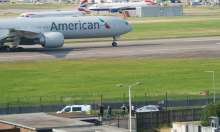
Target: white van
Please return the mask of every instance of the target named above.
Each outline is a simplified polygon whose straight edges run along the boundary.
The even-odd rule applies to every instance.
[[[63,110],[56,112],[59,113],[68,113],[75,112],[79,112],[87,114],[91,114],[91,109],[92,111],[91,106],[92,105],[88,105],[84,104],[86,105],[68,105],[62,109]]]

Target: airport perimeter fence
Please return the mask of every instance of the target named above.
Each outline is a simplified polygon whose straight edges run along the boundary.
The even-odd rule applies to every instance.
[[[56,112],[62,110],[66,105],[73,104],[83,105],[86,104],[91,105],[93,114],[98,114],[99,107],[98,104],[103,104],[106,110],[109,105],[110,107],[111,105],[112,109],[116,110],[120,109],[123,104],[128,105],[129,103],[129,98],[125,96],[125,94],[120,98],[104,98],[103,94],[99,99],[83,99],[71,100],[71,98],[67,97],[64,99],[62,96],[60,101],[43,101],[41,97],[39,101],[20,101],[20,99],[19,99],[15,102],[6,102],[0,103],[0,114],[14,114],[27,113],[48,112]],[[154,97],[146,95],[145,93],[143,97],[132,97],[132,104],[135,108],[139,108],[143,106],[150,105],[158,105],[162,107],[166,110],[170,110],[192,108],[198,108],[208,103],[213,101],[213,94],[208,94],[208,92],[207,91],[207,95],[195,95],[200,97],[201,98],[196,98],[194,97],[195,93],[191,94],[187,92],[185,96],[179,96],[179,100],[175,95],[175,99],[173,96],[169,96],[168,93],[165,93],[165,96],[154,96]],[[216,96],[216,100],[220,100],[219,96],[217,94]]]

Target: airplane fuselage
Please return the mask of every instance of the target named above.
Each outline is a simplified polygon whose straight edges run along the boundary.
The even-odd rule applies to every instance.
[[[130,2],[132,3],[110,3],[96,4],[92,5],[89,9],[89,10],[96,11],[110,11],[108,10],[115,8],[113,9],[117,8],[126,7],[121,9],[124,10],[136,10],[136,7],[138,7],[151,6],[152,4],[144,2],[132,2],[134,3]]]
[[[28,19],[0,19],[0,39],[6,37],[9,33],[9,29],[21,30],[34,32],[38,33],[59,32],[63,34],[64,38],[64,39],[68,39],[89,38],[93,38],[112,37],[119,36],[128,32],[132,30],[133,27],[125,21],[125,20],[114,17],[102,16],[96,16],[92,17],[62,17],[44,18],[36,19],[38,18]],[[33,38],[32,36],[28,36],[28,34],[27,33],[28,38]]]

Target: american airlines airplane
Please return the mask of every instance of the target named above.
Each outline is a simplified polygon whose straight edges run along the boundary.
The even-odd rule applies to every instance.
[[[18,45],[32,45],[39,44],[46,48],[53,48],[62,47],[64,43],[64,39],[92,38],[96,38],[113,37],[114,41],[112,42],[112,46],[117,46],[116,40],[123,34],[127,33],[133,29],[132,25],[122,19],[114,17],[104,16],[88,16],[84,17],[62,17],[62,19],[59,17],[50,18],[46,18],[18,19],[0,19],[0,49],[10,52],[13,51],[23,51],[23,48]],[[12,46],[3,45],[6,42],[12,42]],[[13,22],[16,21],[16,24]]]
[[[88,0],[83,0],[80,4],[76,10],[72,11],[61,11],[45,12],[34,12],[24,13],[20,14],[17,18],[35,18],[50,17],[56,17],[71,16],[84,16],[86,14],[90,14],[90,11],[87,11],[87,6]]]
[[[94,11],[98,11],[97,15],[99,12],[100,11],[108,11],[113,13],[117,12],[121,13],[123,9],[124,10],[136,10],[136,7],[142,7],[155,5],[157,3],[147,0],[142,1],[144,2],[137,2],[121,3],[107,3],[95,4],[90,7],[89,10]]]

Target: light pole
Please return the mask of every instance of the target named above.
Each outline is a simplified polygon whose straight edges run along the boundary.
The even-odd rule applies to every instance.
[[[131,108],[132,110],[131,103],[131,87],[135,85],[139,85],[143,83],[137,82],[136,84],[130,85],[126,85],[120,84],[115,86],[117,86],[121,87],[125,86],[129,88],[129,110],[130,124],[130,132],[132,132],[131,125]]]
[[[213,84],[214,96],[214,103],[215,101],[215,80],[214,71],[205,71],[208,72],[212,72],[213,74]]]

